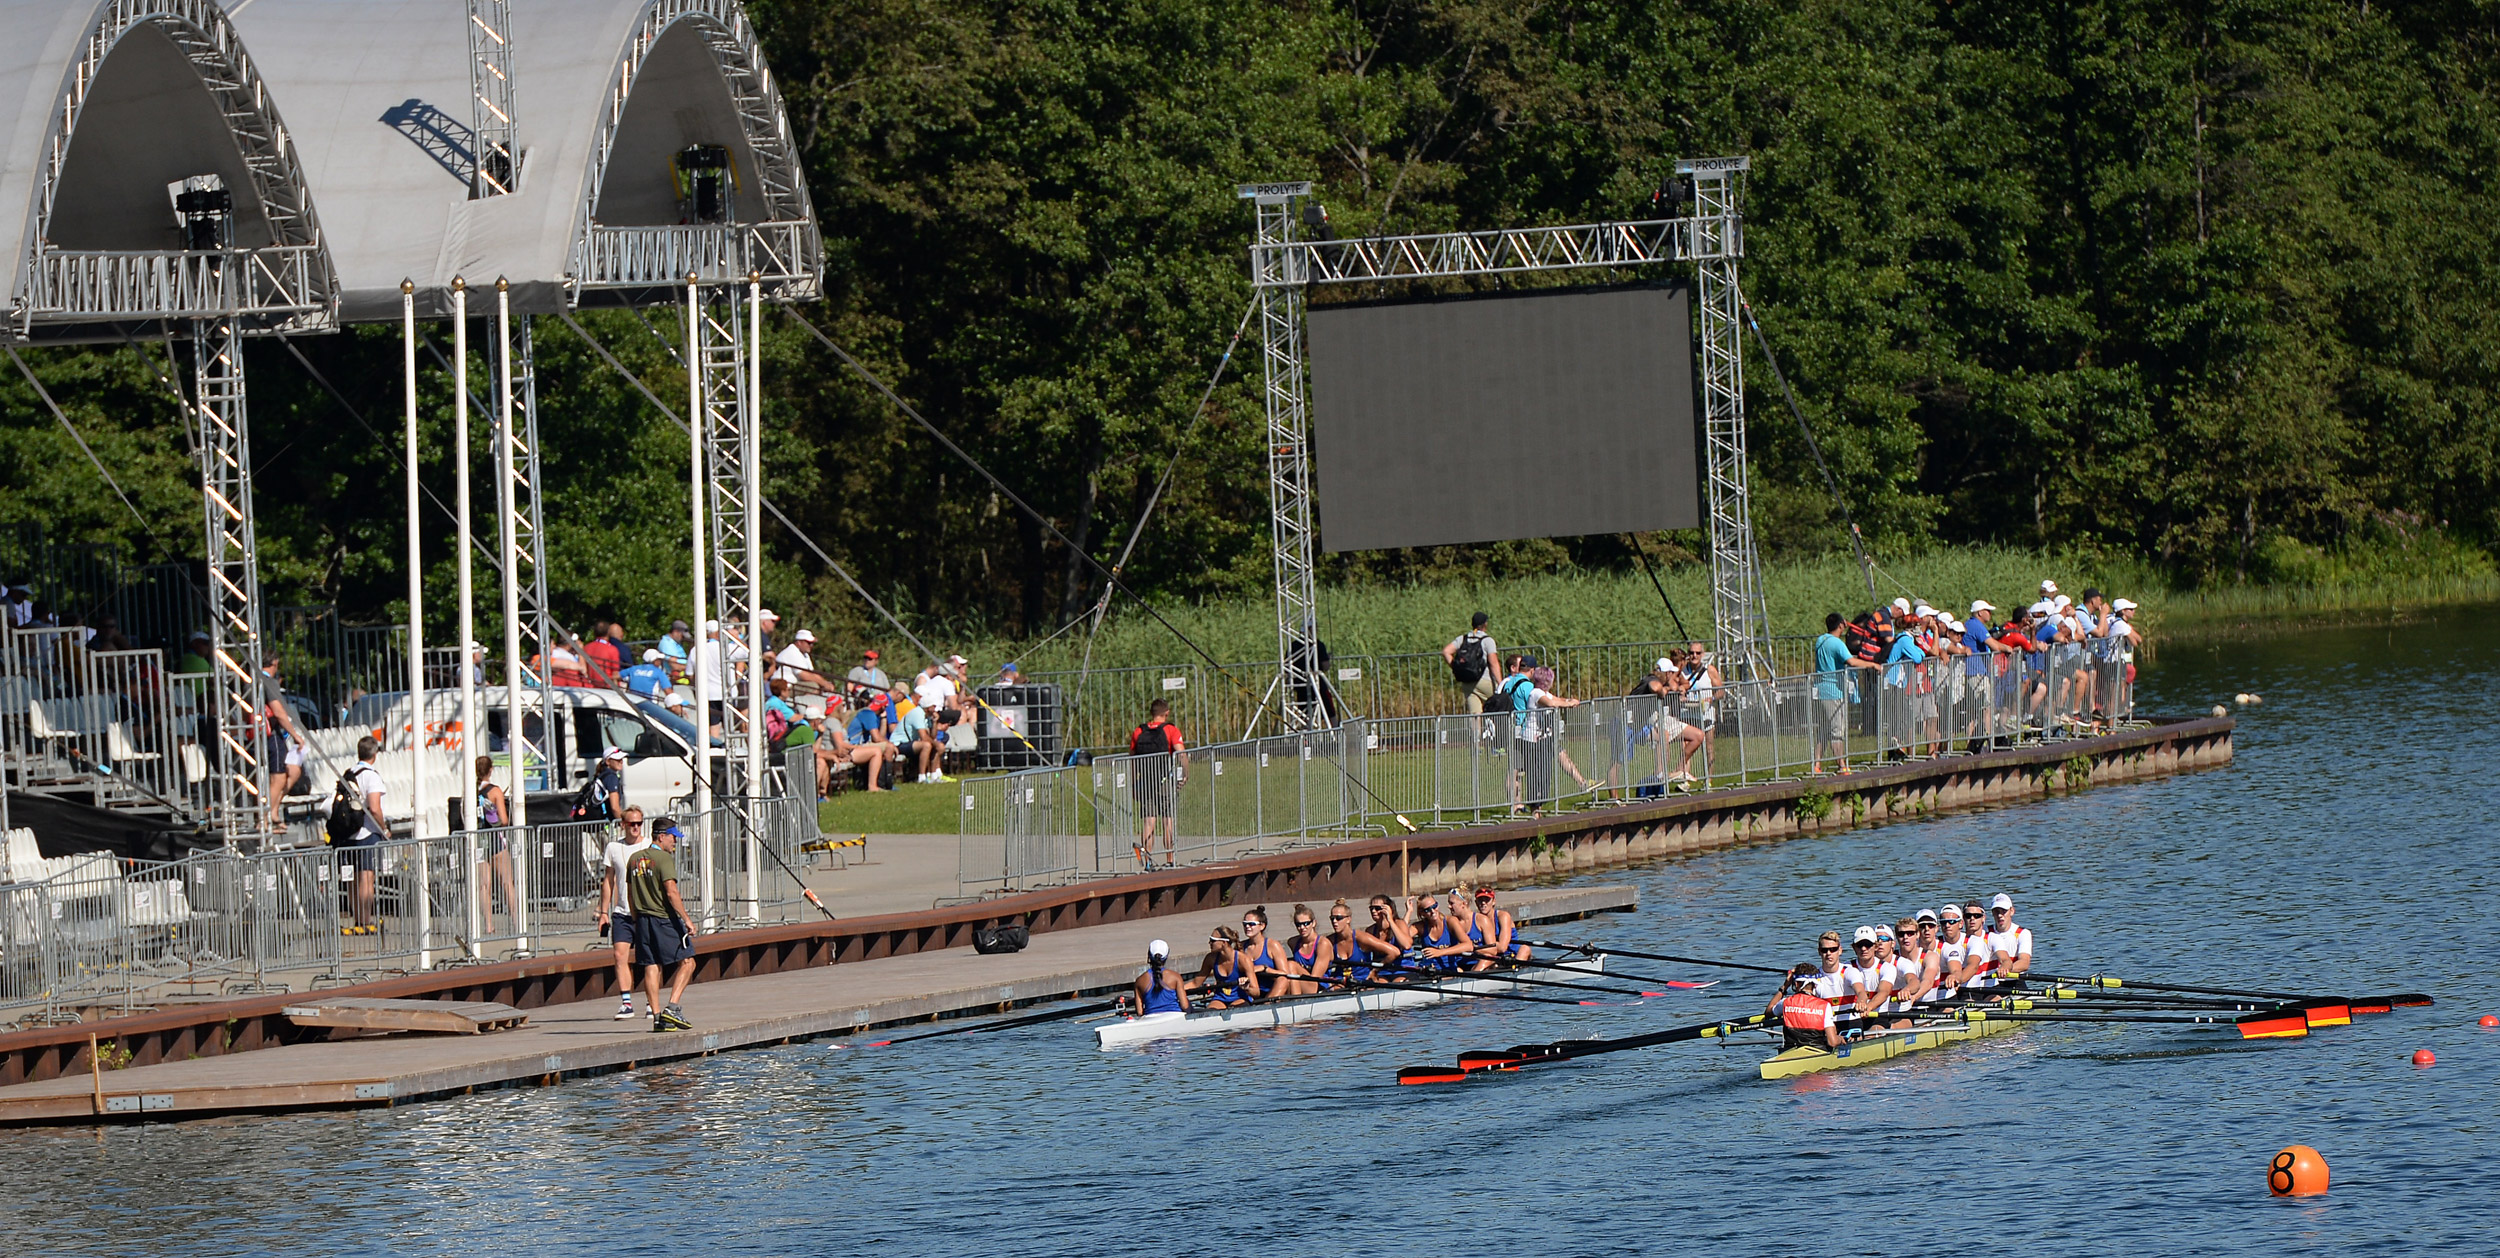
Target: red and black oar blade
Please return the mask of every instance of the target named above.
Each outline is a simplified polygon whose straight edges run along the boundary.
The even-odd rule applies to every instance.
[[[1459,1054],[1456,1065],[1464,1072],[1473,1072],[1485,1070],[1515,1070],[1522,1054],[1515,1050],[1474,1050]]]
[[[2307,1024],[2311,1028],[2349,1025],[2351,1020],[2350,1002],[2343,998],[2317,997],[2299,1002]]]
[[[2430,995],[2414,993],[2392,995],[2386,998],[2391,1005],[2399,1008],[2428,1007],[2434,1005],[2435,1001]]]
[[[2244,1015],[2233,1020],[2243,1038],[2293,1038],[2307,1036],[2308,1022],[2304,1011],[2296,1005]]]
[[[1412,1066],[1403,1068],[1398,1072],[1397,1081],[1400,1085],[1415,1085],[1463,1081],[1469,1072],[1453,1064],[1452,1066]]]
[[[2393,1007],[2392,997],[2383,995],[2352,999],[2349,1005],[2349,1013],[2356,1015],[2389,1013]]]

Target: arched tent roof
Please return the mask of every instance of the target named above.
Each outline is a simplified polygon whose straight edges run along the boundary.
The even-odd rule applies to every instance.
[[[216,0],[0,0],[0,245],[6,246],[7,339],[97,339],[138,324],[240,311],[252,326],[304,330],[328,323],[331,277],[305,180],[270,91]],[[233,198],[233,246],[254,253],[242,262],[185,250],[167,184],[198,175],[217,175]]]
[[[580,303],[631,299],[695,269],[722,280],[758,264],[790,296],[814,295],[821,251],[787,119],[738,0],[530,0],[512,5],[512,69],[521,171],[513,193],[475,201],[469,197],[470,59],[466,11],[452,0],[240,0],[236,21],[297,121],[296,144],[322,212],[341,280],[343,322],[397,318],[401,280],[414,279],[424,311],[440,314],[455,275],[477,285],[508,278],[519,310],[545,312]],[[678,226],[668,158],[693,143],[729,148],[738,183],[736,216],[772,260],[764,265],[736,253],[735,233]]]

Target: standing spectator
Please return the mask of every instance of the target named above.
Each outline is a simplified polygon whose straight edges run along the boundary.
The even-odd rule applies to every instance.
[[[283,691],[280,660],[274,653],[266,656],[258,688],[263,732],[269,829],[282,829],[284,801],[303,777],[303,758],[308,742]]]
[[[622,771],[628,755],[622,748],[608,747],[584,790],[587,796],[583,811],[574,819],[600,821],[621,820],[627,807],[622,780]]]
[[[719,621],[710,619],[705,625],[705,639],[694,652],[693,664],[698,676],[698,684],[709,696],[707,718],[710,736],[720,737],[725,705],[736,701],[733,684],[737,679],[737,670],[749,657],[746,647],[724,632]]]
[[[1975,754],[2001,734],[2000,720],[2010,698],[2010,688],[2002,682],[2007,673],[2005,656],[2013,650],[1996,635],[1990,622],[1997,608],[1984,600],[1973,600],[1959,636],[1965,653],[1962,669],[1967,702],[1979,711],[1965,751]]]
[[[1177,786],[1185,781],[1184,738],[1171,717],[1170,701],[1158,697],[1151,702],[1146,722],[1133,729],[1128,744],[1131,793],[1141,820],[1141,833],[1134,849],[1141,869],[1151,870],[1157,867],[1151,857],[1152,843],[1159,821],[1164,834],[1165,869],[1176,865]]]
[[[204,632],[195,631],[186,638],[184,654],[177,661],[174,672],[185,674],[209,673],[214,668],[209,657],[214,651],[211,636]]]
[[[2083,604],[2077,611],[2078,621],[2083,627],[2089,698],[2084,706],[2096,729],[2106,729],[2116,685],[2115,649],[2118,639],[2112,634],[2118,619],[2098,588],[2086,588]]]
[[[2135,676],[2135,653],[2143,638],[2133,619],[2138,605],[2132,600],[2121,598],[2111,602],[2111,615],[2114,621],[2111,629],[2113,672],[2112,699],[2109,714],[2113,723],[2133,720],[2132,699]]]
[[[34,615],[33,594],[27,585],[11,585],[6,589],[6,601],[9,623],[15,627],[27,627],[32,623]]]
[[[891,693],[894,716],[894,739],[899,747],[909,749],[916,766],[915,783],[920,784],[936,784],[953,781],[941,773],[940,750],[927,709],[915,702],[906,688],[898,684]]]
[[[993,684],[1001,686],[1015,686],[1025,684],[1017,663],[1010,661],[1002,665],[998,677]]]
[[[1497,686],[1498,647],[1489,632],[1489,613],[1479,610],[1472,615],[1469,629],[1444,647],[1442,654],[1452,673],[1453,681],[1461,689],[1466,711],[1470,714],[1480,714]]]
[[[477,864],[477,877],[482,925],[492,934],[494,892],[500,887],[514,934],[519,934],[518,903],[511,846],[513,837],[508,833],[495,833],[489,842],[489,849]],[[476,784],[473,800],[472,830],[501,831],[508,823],[510,813],[506,792],[492,780],[493,757],[480,754],[474,761]]]
[[[1847,757],[1848,703],[1856,684],[1849,676],[1851,668],[1878,671],[1881,666],[1859,654],[1840,633],[1846,622],[1838,611],[1826,614],[1826,632],[1813,643],[1814,676],[1812,696],[1813,722],[1812,775],[1820,775],[1826,749],[1834,756],[1839,774],[1849,774]],[[1662,673],[1668,661],[1661,661]]]
[[[887,694],[893,683],[879,666],[880,654],[875,648],[862,651],[861,664],[849,670],[845,678],[849,699],[855,707]]]
[[[353,868],[356,877],[351,898],[352,923],[341,930],[343,936],[375,935],[375,881],[378,868],[378,845],[389,836],[384,810],[385,789],[382,775],[374,763],[381,749],[381,740],[366,734],[357,743],[357,765],[348,771],[352,791],[361,796],[365,808],[362,823],[356,835],[341,845],[342,869]]]
[[[767,607],[756,612],[760,638],[758,645],[762,658],[770,659],[779,621],[777,613]]]
[[[641,662],[624,670],[621,679],[627,691],[634,695],[664,701],[673,696],[673,686],[670,672],[665,662],[667,658],[659,648],[645,648]]]
[[[1559,739],[1552,736],[1553,724],[1546,709],[1577,707],[1580,701],[1560,698],[1535,683],[1536,659],[1523,653],[1513,657],[1511,671],[1496,692],[1508,700],[1511,717],[1512,749],[1516,771],[1513,783],[1512,814],[1533,813],[1536,805],[1552,801],[1553,774]]]
[[[694,970],[694,928],[688,921],[679,891],[674,851],[682,834],[671,820],[664,818],[654,828],[652,844],[633,855],[627,863],[627,896],[633,912],[636,958],[644,968],[644,992],[647,1003],[654,1009],[653,1031],[673,1031],[691,1029],[679,1002]],[[661,1000],[663,970],[670,970],[666,1003]]]
[[[468,643],[467,682],[479,686],[488,684],[486,665],[486,649],[482,643],[473,640]]]
[[[619,833],[603,847],[600,892],[600,932],[611,939],[621,1005],[613,1017],[620,1022],[637,1016],[632,1001],[637,924],[628,893],[627,876],[632,858],[651,845],[644,832],[644,812],[638,808],[626,808]],[[651,1009],[656,1016],[658,1007],[655,1003]]]
[[[1689,642],[1682,667],[1686,686],[1683,699],[1681,719],[1700,730],[1702,739],[1703,778],[1711,776],[1710,755],[1713,749],[1715,722],[1715,701],[1718,690],[1724,687],[1724,679],[1715,666],[1710,650],[1701,642]],[[1686,779],[1688,785],[1692,779],[1688,772]]]
[[[1559,766],[1573,778],[1582,792],[1594,792],[1599,788],[1578,767],[1569,755],[1563,739],[1565,719],[1558,713],[1545,714],[1549,725],[1548,732],[1555,736],[1555,758]],[[1540,689],[1552,693],[1557,681],[1557,672],[1550,666],[1538,666],[1531,671],[1531,680]]]
[[[884,710],[872,704],[855,712],[847,727],[828,721],[823,736],[814,744],[818,800],[825,800],[832,794],[833,774],[855,764],[866,768],[867,790],[876,793],[890,787],[896,748],[885,738]]]
[[[787,682],[795,694],[829,694],[833,688],[830,682],[816,670],[812,658],[812,649],[816,638],[812,631],[802,628],[795,633],[792,643],[774,656],[775,667],[773,673],[774,679]]]
[[[661,653],[674,681],[681,683],[689,681],[691,677],[690,653],[693,637],[690,625],[684,619],[672,620],[668,633],[659,642],[656,649]]]
[[[1886,608],[1877,607],[1861,615],[1851,626],[1850,636],[1853,648],[1858,657],[1879,666],[1889,654],[1894,633]],[[1861,703],[1860,732],[1871,738],[1878,735],[1882,704],[1879,700]]]
[[[1917,634],[1904,625],[1904,631],[1896,634],[1884,662],[1883,695],[1886,757],[1893,760],[1906,760],[1916,739],[1917,716],[1912,697],[1915,683],[1920,679],[1927,656],[1919,644]]]

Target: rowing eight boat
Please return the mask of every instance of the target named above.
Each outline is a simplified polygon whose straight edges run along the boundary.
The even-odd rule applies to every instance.
[[[1787,1049],[1762,1062],[1760,1077],[1771,1081],[1812,1073],[1875,1064],[1913,1053],[2009,1032],[2026,1024],[2022,1021],[1997,1017],[1934,1023],[1924,1022],[1907,1031],[1874,1031],[1860,1039],[1845,1041],[1839,1049],[1805,1046]],[[2051,1002],[2033,999],[2025,1004],[2048,1007]]]
[[[1516,991],[1523,988],[1496,971],[1429,981],[1420,980],[1398,988],[1372,987],[1223,1009],[1135,1016],[1094,1028],[1098,1048],[1107,1049],[1158,1040],[1281,1026],[1394,1009],[1419,1008],[1469,996]],[[1599,975],[1604,971],[1603,954],[1564,962],[1560,968]]]

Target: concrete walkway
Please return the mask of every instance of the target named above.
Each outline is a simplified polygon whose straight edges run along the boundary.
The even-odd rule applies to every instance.
[[[1000,1012],[1014,1005],[1126,988],[1139,971],[1147,940],[1163,937],[1181,957],[1193,956],[1212,927],[1236,921],[1241,908],[1227,908],[1039,934],[1022,953],[991,956],[953,949],[716,982],[689,988],[684,1004],[695,1031],[653,1034],[646,1018],[616,1022],[613,1003],[604,999],[535,1009],[517,1030],[474,1036],[402,1035],[298,1044],[246,1053],[213,1056],[0,1088],[0,1124],[176,1119],[219,1113],[387,1105],[502,1086],[553,1084],[570,1077],[935,1018]],[[1520,889],[1505,893],[1504,904],[1524,921],[1546,922],[1637,907],[1630,886]],[[898,860],[887,891],[853,888],[860,895],[901,894],[912,858]],[[1268,906],[1281,923],[1290,904]],[[1085,1034],[1073,1020],[1065,1033]]]

